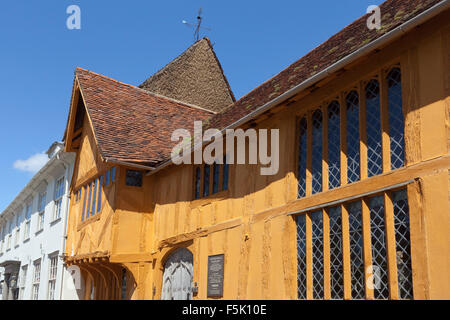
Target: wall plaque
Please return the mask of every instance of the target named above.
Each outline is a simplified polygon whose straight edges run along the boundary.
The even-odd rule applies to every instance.
[[[207,297],[222,297],[223,295],[224,268],[224,254],[219,255],[208,256],[208,270],[207,293]]]

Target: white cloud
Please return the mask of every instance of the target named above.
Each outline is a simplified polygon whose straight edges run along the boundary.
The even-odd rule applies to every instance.
[[[15,161],[13,165],[15,169],[22,171],[34,173],[38,172],[47,162],[49,159],[47,154],[43,153],[39,153],[34,155],[33,155],[29,158],[26,160],[19,160]]]

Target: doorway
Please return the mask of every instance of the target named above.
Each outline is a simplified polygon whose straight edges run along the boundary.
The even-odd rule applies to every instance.
[[[185,248],[181,248],[172,253],[164,264],[164,268],[162,289],[161,300],[192,300],[193,263],[193,256],[191,252]]]

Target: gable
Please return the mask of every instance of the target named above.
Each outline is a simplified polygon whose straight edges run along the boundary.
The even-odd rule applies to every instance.
[[[193,45],[162,69],[142,83],[139,87],[148,91],[201,107],[216,112],[223,110],[233,103],[235,99],[221,66],[208,38],[204,38]]]

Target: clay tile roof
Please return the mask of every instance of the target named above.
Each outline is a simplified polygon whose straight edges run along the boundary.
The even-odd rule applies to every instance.
[[[436,4],[443,0],[389,0],[381,4],[382,28],[379,30],[369,30],[366,25],[366,21],[369,15],[365,15],[354,22],[275,76],[250,92],[235,103],[230,107],[215,115],[209,122],[209,127],[213,128],[222,129],[242,118],[253,111],[274,99],[318,73],[359,49],[421,13]]]
[[[100,152],[103,157],[117,160],[144,163],[151,165],[156,164],[169,157],[173,146],[178,143],[170,141],[172,132],[180,127],[193,131],[193,120],[205,120],[213,114],[203,109],[150,93],[137,87],[119,82],[108,77],[79,68],[75,72],[95,134]]]

